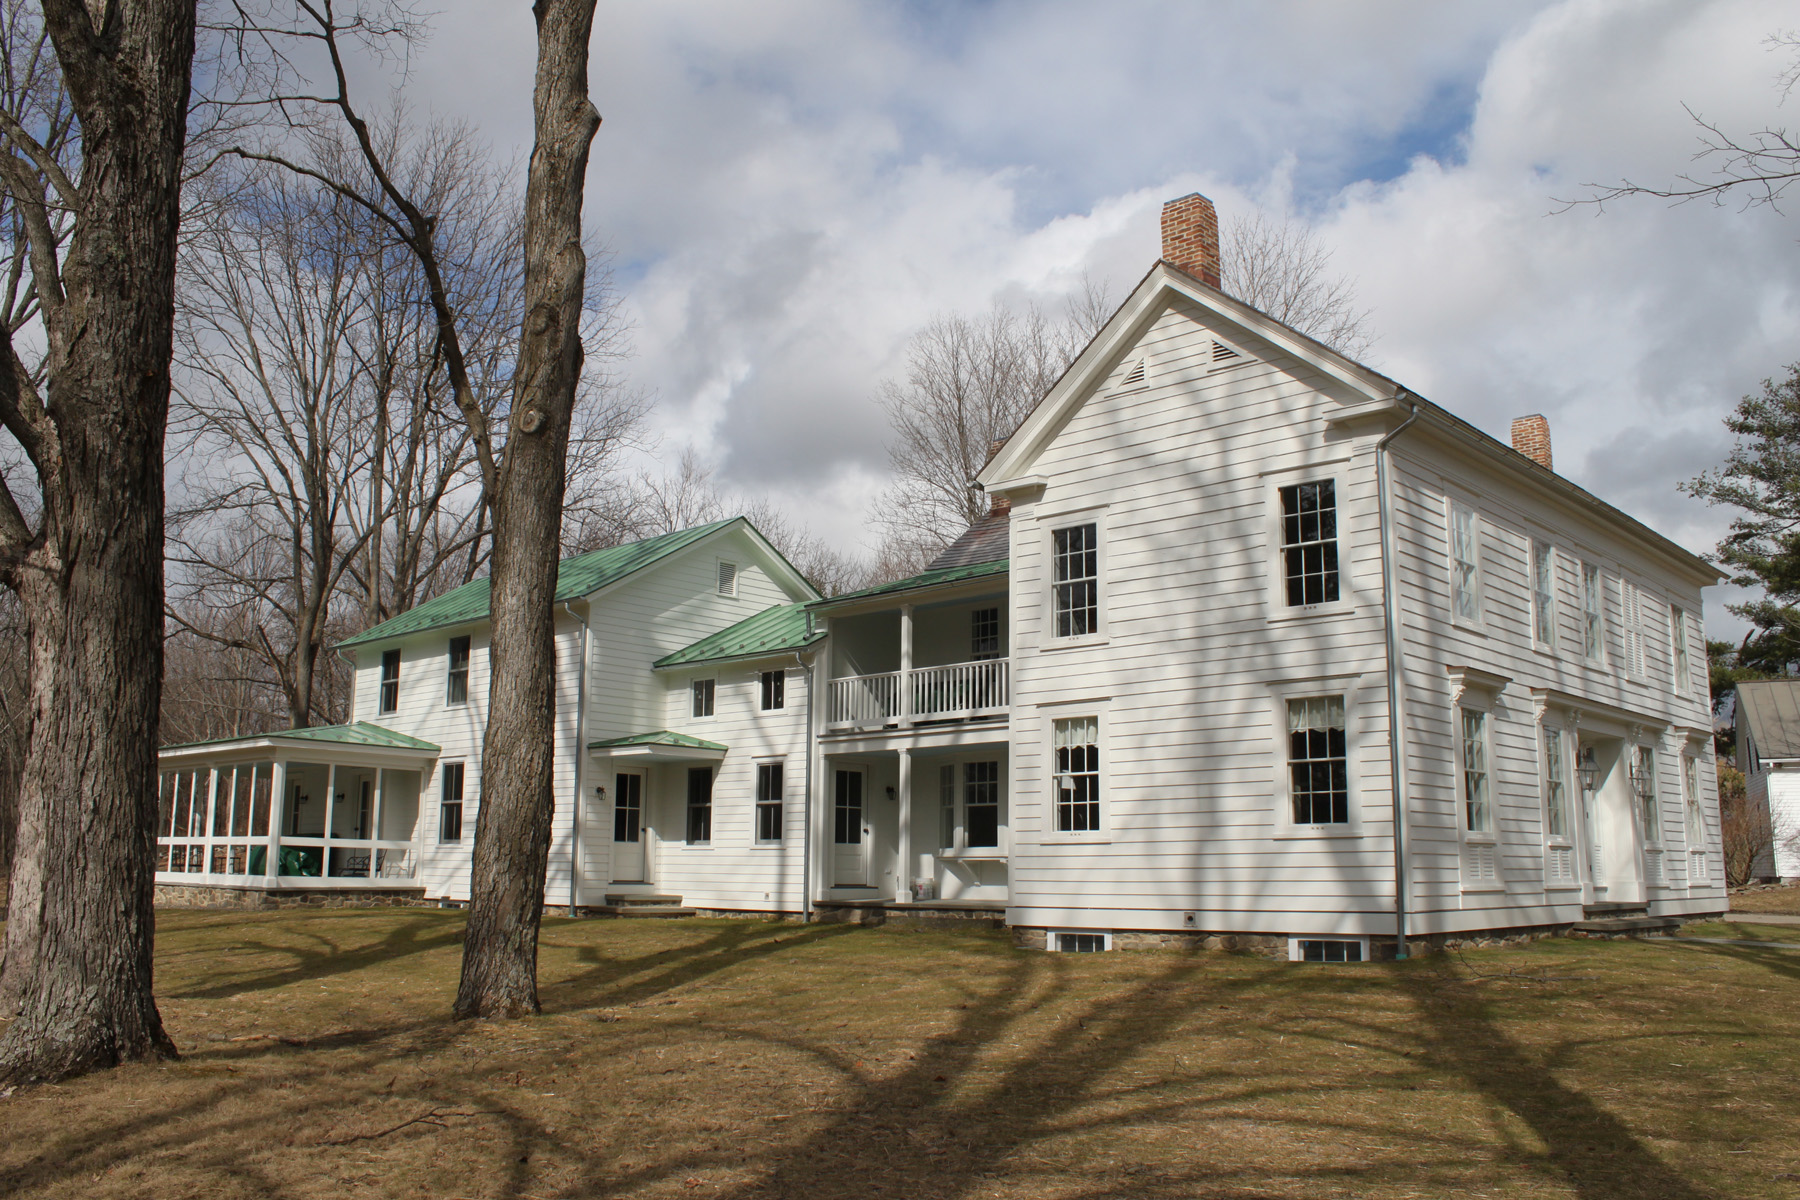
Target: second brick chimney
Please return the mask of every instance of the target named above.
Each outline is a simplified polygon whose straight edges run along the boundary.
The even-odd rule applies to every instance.
[[[1535,414],[1514,419],[1511,428],[1511,441],[1514,449],[1532,459],[1548,470],[1553,470],[1550,433],[1547,420],[1543,415]]]
[[[1194,193],[1165,203],[1162,210],[1162,259],[1170,265],[1202,280],[1213,287],[1220,287],[1220,248],[1218,218],[1213,203],[1203,195]]]

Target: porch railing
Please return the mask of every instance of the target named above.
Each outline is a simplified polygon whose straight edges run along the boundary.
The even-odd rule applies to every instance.
[[[351,880],[361,885],[410,886],[416,878],[416,847],[409,841],[282,836],[275,843],[273,863],[267,838],[255,841],[175,837],[159,839],[155,869],[158,882],[171,883],[190,881],[276,877],[286,886],[327,886]]]
[[[1002,658],[830,679],[827,700],[827,727],[835,729],[879,726],[895,722],[959,719],[1005,714],[1009,705],[1009,659]]]

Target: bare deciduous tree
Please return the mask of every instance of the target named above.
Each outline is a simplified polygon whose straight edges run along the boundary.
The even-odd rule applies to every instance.
[[[906,382],[885,381],[876,394],[890,421],[889,456],[895,483],[880,499],[874,522],[884,537],[884,557],[927,558],[987,512],[988,501],[969,484],[990,456],[993,443],[1010,435],[1111,314],[1103,292],[1089,285],[1058,320],[1033,305],[1020,312],[997,306],[979,318],[952,313],[936,317],[910,341]]]
[[[1221,289],[1277,320],[1353,359],[1367,352],[1373,341],[1368,324],[1369,312],[1358,305],[1352,283],[1330,270],[1332,254],[1309,226],[1293,218],[1275,219],[1258,212],[1228,219],[1221,240]]]
[[[76,0],[42,0],[42,29],[18,6],[6,11],[4,95],[0,95],[0,189],[16,239],[0,339],[0,422],[30,462],[37,486],[30,516],[9,487],[0,488],[0,578],[18,596],[29,643],[29,735],[18,801],[18,843],[12,872],[0,1005],[12,1018],[0,1040],[0,1083],[53,1079],[130,1060],[175,1055],[152,996],[152,852],[157,805],[157,730],[163,638],[163,444],[170,386],[177,234],[196,22],[193,0],[123,0],[94,7]]]
[[[1727,884],[1736,888],[1752,880],[1760,860],[1766,860],[1772,848],[1772,825],[1767,807],[1753,802],[1748,796],[1745,776],[1735,766],[1720,762],[1718,772],[1722,851]]]

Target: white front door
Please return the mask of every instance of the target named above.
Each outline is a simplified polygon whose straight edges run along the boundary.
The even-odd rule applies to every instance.
[[[613,813],[612,881],[619,883],[640,883],[645,881],[645,849],[643,819],[643,774],[634,772],[618,772],[615,777]]]
[[[833,817],[834,833],[832,882],[834,886],[855,887],[870,887],[869,868],[870,830],[866,805],[866,775],[861,768],[840,768],[835,771]]]

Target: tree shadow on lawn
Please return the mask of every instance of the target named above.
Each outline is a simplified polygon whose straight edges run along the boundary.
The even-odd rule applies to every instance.
[[[280,927],[288,941],[280,942],[248,936],[254,925],[242,925],[227,954],[280,956],[289,960],[287,965],[273,968],[261,966],[227,981],[165,992],[166,997],[179,1000],[222,999],[391,964],[405,957],[460,944],[464,934],[463,915],[425,910],[388,910],[386,916],[404,915],[404,921],[374,943],[345,948],[346,938],[335,938],[310,925],[303,931]],[[160,975],[189,957],[219,958],[221,947],[206,946],[178,951],[156,965]],[[203,926],[189,926],[179,931],[183,937],[202,937],[217,931]]]
[[[1413,1000],[1421,1019],[1420,1037],[1432,1062],[1463,1077],[1478,1092],[1523,1121],[1547,1148],[1543,1156],[1514,1146],[1507,1153],[1517,1161],[1546,1166],[1584,1200],[1701,1200],[1707,1195],[1662,1161],[1627,1125],[1588,1096],[1565,1086],[1548,1066],[1499,1027],[1487,995],[1466,987],[1454,987],[1449,964],[1439,961],[1434,971],[1408,970],[1395,973],[1398,984]]]

